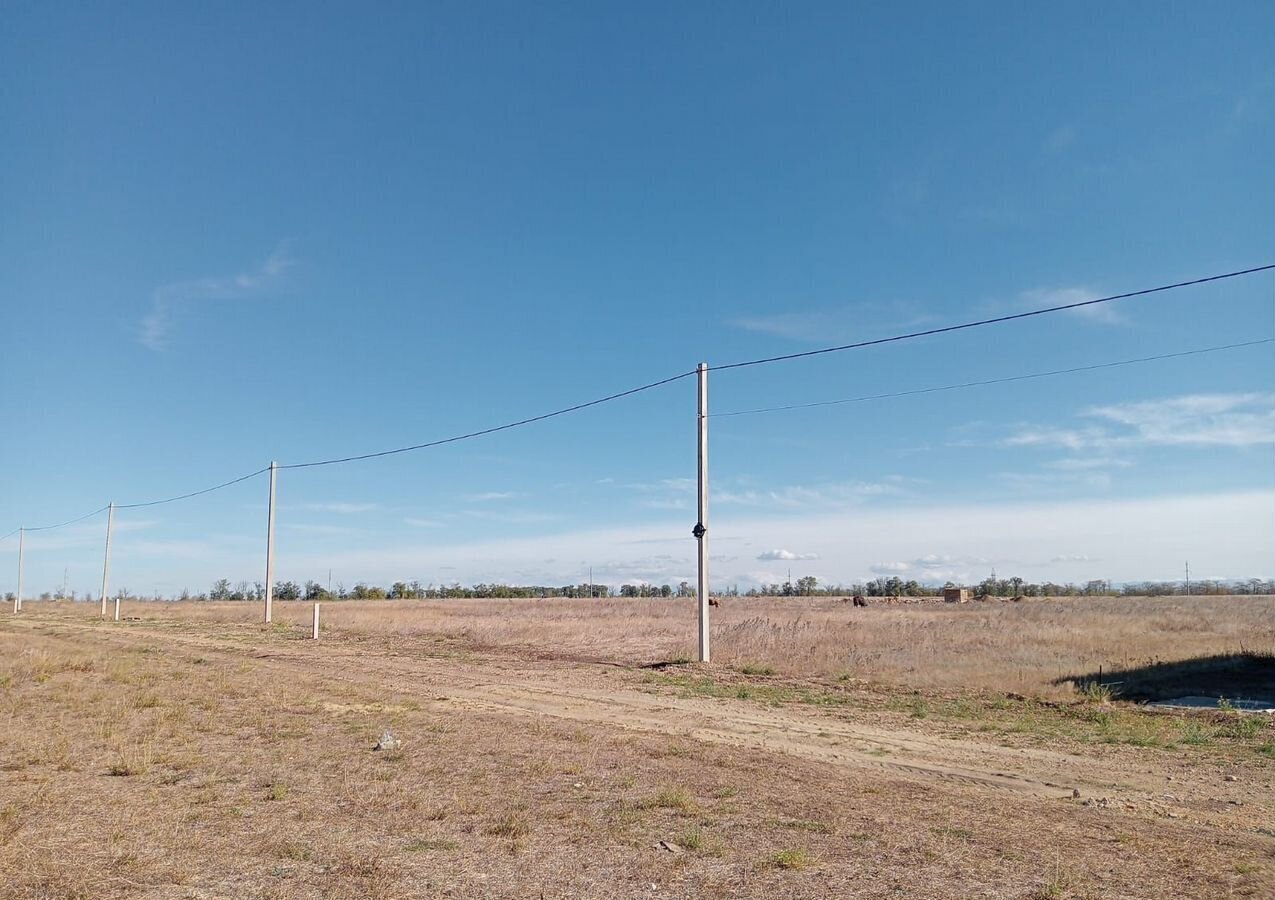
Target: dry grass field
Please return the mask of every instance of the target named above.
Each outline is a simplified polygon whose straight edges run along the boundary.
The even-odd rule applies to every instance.
[[[1270,897],[1275,889],[1275,726],[1264,716],[1153,711],[1065,681],[1094,670],[1136,672],[1191,658],[1249,654],[1248,689],[1271,681],[1275,607],[1270,598],[1241,598],[1089,599],[857,609],[827,600],[726,600],[716,620],[714,664],[685,664],[694,612],[686,601],[390,601],[326,604],[322,640],[308,641],[309,605],[277,604],[275,625],[257,624],[258,608],[226,604],[134,604],[120,623],[100,623],[86,605],[32,603],[0,621],[0,897],[404,897],[813,897],[1060,898]],[[386,727],[404,742],[399,750],[372,749]]]
[[[1073,688],[1059,680],[1098,671],[1111,672],[1161,661],[1233,653],[1275,654],[1275,600],[1259,596],[1223,597],[1112,597],[1037,599],[960,604],[935,602],[857,609],[834,598],[734,598],[712,611],[714,660],[728,667],[766,669],[780,675],[825,678],[850,677],[925,689],[944,688],[1009,691],[1056,700],[1074,696]],[[605,661],[629,666],[694,657],[695,611],[693,601],[664,599],[375,601],[330,603],[323,607],[324,626],[343,632],[406,641],[443,635],[479,648],[516,649],[552,658]],[[254,623],[261,617],[260,605],[239,603],[146,603],[125,604],[124,616],[188,621]],[[309,623],[310,603],[276,603],[275,620],[300,625]],[[87,605],[48,604],[66,615],[93,615]]]

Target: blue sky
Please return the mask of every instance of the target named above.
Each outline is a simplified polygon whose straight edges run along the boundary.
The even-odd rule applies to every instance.
[[[1,530],[65,520],[111,501],[136,502],[196,489],[260,468],[429,440],[557,408],[695,367],[849,342],[1275,262],[1275,11],[1268,3],[1156,4],[383,4],[219,4],[214,7],[9,5],[0,16],[0,312]],[[1275,531],[1275,368],[1270,345],[1121,369],[920,397],[715,420],[712,425],[714,587],[809,574],[834,582],[894,573],[933,580],[1011,573],[1062,580],[1176,578],[1186,558],[1201,576],[1270,577]],[[694,384],[688,380],[572,416],[431,451],[280,475],[279,577],[295,579],[543,582],[669,580],[693,576]],[[1273,336],[1275,276],[1265,273],[1070,314],[711,376],[713,411],[832,399],[1097,363]],[[265,479],[189,501],[119,514],[113,582],[139,592],[201,590],[216,576],[259,581],[264,565]],[[97,590],[103,517],[28,538],[27,586]],[[0,543],[0,591],[16,581],[16,540]]]

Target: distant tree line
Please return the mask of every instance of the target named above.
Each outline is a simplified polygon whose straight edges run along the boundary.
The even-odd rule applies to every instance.
[[[813,575],[779,583],[762,584],[747,591],[743,596],[816,596],[923,597],[940,595],[945,587],[967,587],[977,596],[1013,597],[1126,595],[1131,596],[1220,595],[1275,595],[1275,580],[1259,579],[1228,581],[1213,579],[1191,580],[1189,587],[1182,581],[1150,581],[1125,583],[1118,586],[1101,579],[1078,583],[1029,582],[1019,577],[1000,578],[989,577],[976,584],[929,584],[892,576],[844,585],[820,585]],[[481,583],[470,586],[422,584],[418,581],[394,582],[389,588],[358,582],[351,589],[339,583],[333,591],[312,580],[300,585],[291,581],[276,581],[273,594],[276,600],[326,601],[330,600],[532,598],[695,598],[697,589],[686,580],[675,585],[623,584],[616,593],[604,584],[582,584],[557,586],[526,586]],[[205,594],[183,590],[177,598],[145,597],[120,587],[112,595],[124,600],[264,601],[265,591],[263,582],[232,581],[219,578]],[[60,591],[39,593],[39,600],[93,600],[91,591],[81,595]],[[727,587],[720,596],[740,596],[739,587]],[[16,595],[8,591],[4,603],[12,604]]]

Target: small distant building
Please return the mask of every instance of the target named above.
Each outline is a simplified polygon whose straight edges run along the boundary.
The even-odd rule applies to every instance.
[[[963,603],[967,602],[971,599],[970,590],[965,588],[948,587],[950,588],[944,588],[943,595],[944,602],[955,603]]]

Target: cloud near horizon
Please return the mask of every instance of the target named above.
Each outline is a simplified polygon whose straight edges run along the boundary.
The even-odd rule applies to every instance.
[[[1181,559],[1221,577],[1245,578],[1274,576],[1269,548],[1275,541],[1275,490],[1122,499],[1076,500],[829,509],[798,519],[762,514],[716,516],[710,540],[712,582],[717,591],[734,584],[742,589],[783,579],[782,573],[757,566],[756,556],[777,553],[820,558],[814,574],[824,583],[852,584],[885,573],[932,583],[982,580],[994,567],[998,573],[1064,582],[1104,578],[1115,582],[1180,578]],[[557,584],[580,583],[592,565],[598,583],[694,581],[694,541],[680,520],[594,530],[547,531],[544,523],[528,523],[523,536],[460,540],[430,528],[361,537],[312,534],[279,541],[275,577],[300,583],[332,571],[335,581],[387,584],[399,580]],[[217,578],[260,580],[262,563],[256,535],[216,535],[202,541],[121,540],[113,554],[112,583],[137,587],[160,585],[204,589]],[[61,584],[64,564],[72,563],[73,586],[94,587],[101,576],[101,526],[58,538],[73,538],[84,553],[32,553],[28,562],[28,589],[38,592]],[[802,551],[771,550],[781,541]],[[788,563],[783,557],[762,562]]]
[[[799,553],[783,549],[773,549],[760,554],[755,558],[760,561],[806,561],[817,560],[820,558],[818,553]]]

